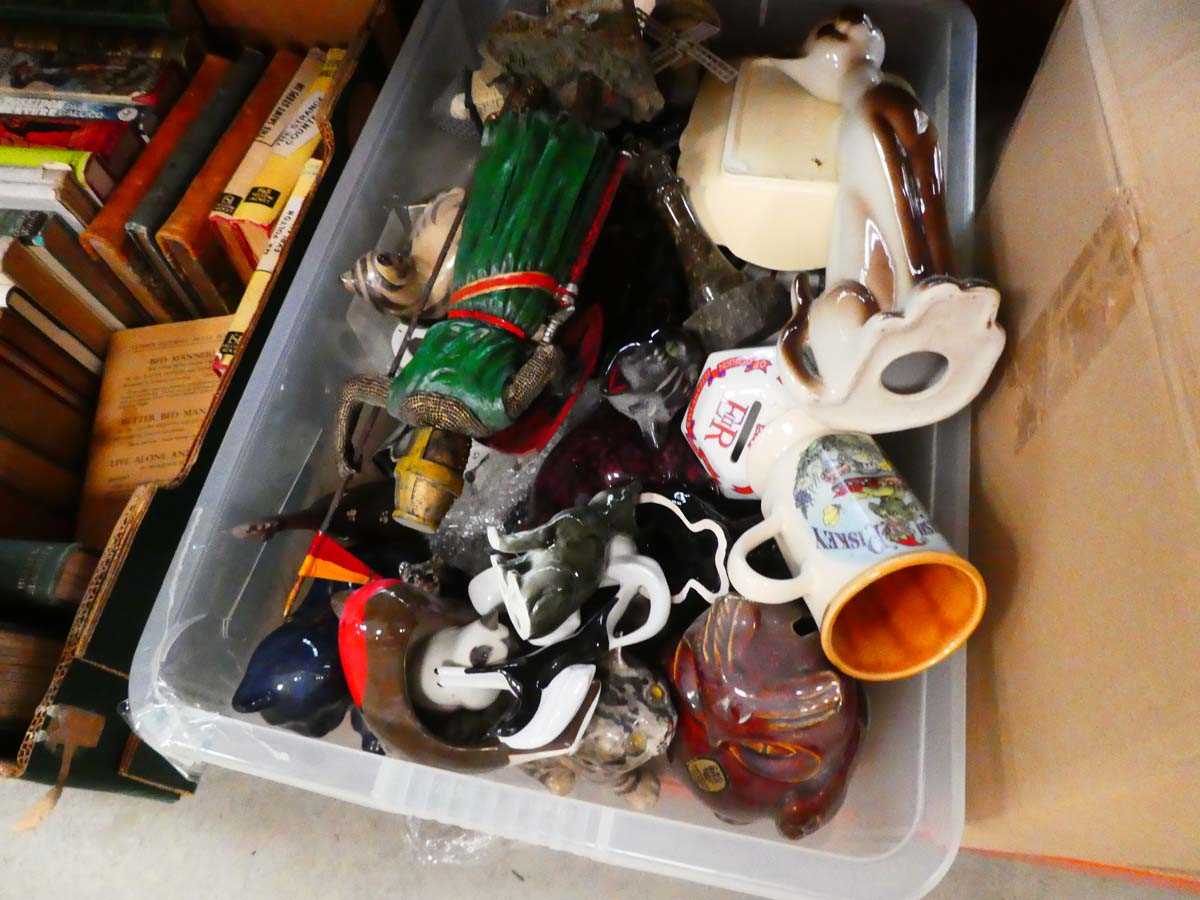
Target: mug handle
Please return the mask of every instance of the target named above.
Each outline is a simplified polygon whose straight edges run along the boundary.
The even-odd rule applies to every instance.
[[[657,562],[647,557],[639,555],[630,555],[613,560],[605,570],[605,578],[616,582],[619,586],[617,599],[606,621],[609,638],[609,649],[613,650],[641,642],[655,636],[666,624],[673,604],[668,581]],[[637,593],[643,593],[649,601],[650,608],[645,622],[632,632],[614,637],[614,630]]]
[[[808,592],[811,580],[809,566],[804,566],[800,574],[787,579],[779,579],[766,576],[756,571],[749,563],[747,557],[751,551],[770,540],[779,537],[780,527],[776,518],[771,516],[753,526],[741,535],[731,548],[727,564],[729,579],[733,589],[750,601],[768,604],[784,604],[798,599]]]

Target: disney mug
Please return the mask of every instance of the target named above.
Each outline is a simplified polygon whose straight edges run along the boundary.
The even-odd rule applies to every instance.
[[[824,430],[794,411],[773,423],[755,444],[749,463],[752,479],[761,495],[764,520],[746,531],[733,545],[727,563],[732,588],[752,601],[776,604],[803,598],[817,622],[825,655],[844,673],[863,680],[882,681],[911,677],[945,658],[963,644],[981,620],[987,592],[979,570],[952,549],[915,496],[870,435]],[[794,575],[786,579],[769,578],[755,570],[747,558],[752,550],[773,538]]]

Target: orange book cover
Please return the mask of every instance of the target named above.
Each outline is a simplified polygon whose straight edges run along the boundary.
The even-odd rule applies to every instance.
[[[80,364],[13,309],[0,306],[0,344],[7,344],[17,349],[76,392],[86,398],[93,399],[97,396],[99,388],[99,377]]]
[[[218,236],[208,214],[229,180],[254,142],[260,129],[300,65],[302,58],[288,50],[279,50],[174,211],[156,234],[157,243],[181,275],[198,293],[207,311],[212,314],[225,314],[235,307],[243,288],[241,279],[220,246]]]
[[[191,82],[163,122],[146,148],[80,238],[85,248],[97,258],[103,260],[126,286],[155,322],[167,322],[186,317],[187,313],[177,308],[170,289],[162,283],[160,276],[143,258],[126,233],[125,224],[166,164],[176,146],[194,120],[202,114],[230,63],[226,58],[207,54]]]
[[[92,423],[92,415],[65,402],[56,394],[37,381],[31,379],[22,371],[11,366],[6,360],[0,359],[0,394],[6,401],[0,405],[0,430],[46,458],[71,468],[78,467],[84,459]]]
[[[98,357],[103,358],[112,332],[125,328],[106,308],[74,292],[71,287],[46,268],[29,247],[11,238],[0,238],[0,275],[24,291],[34,305],[72,335]]]

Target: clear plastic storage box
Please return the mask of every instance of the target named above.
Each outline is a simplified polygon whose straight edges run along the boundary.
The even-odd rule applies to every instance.
[[[589,856],[602,861],[771,897],[919,897],[934,887],[956,856],[964,817],[964,654],[960,652],[922,677],[868,687],[871,720],[843,808],[825,828],[797,843],[780,838],[769,820],[747,827],[725,825],[668,774],[656,809],[634,813],[609,793],[580,782],[571,798],[556,797],[519,770],[472,777],[362,752],[348,722],[324,740],[307,738],[233,712],[229,703],[253,648],[278,621],[281,602],[310,535],[282,535],[266,545],[241,541],[229,534],[233,525],[277,510],[301,508],[334,487],[331,422],[341,384],[349,375],[370,369],[365,350],[347,323],[348,299],[337,276],[378,239],[391,209],[430,196],[464,174],[478,144],[440,123],[433,111],[475,58],[474,48],[504,4],[482,0],[429,0],[421,11],[320,222],[213,464],[137,650],[130,681],[132,719],[140,736],[181,765],[216,764],[379,809],[431,819]],[[939,127],[945,154],[952,228],[965,256],[973,204],[975,24],[958,0],[874,0],[864,4],[887,36],[886,68],[909,80]],[[884,447],[927,503],[943,533],[966,550],[970,416],[965,413],[936,427],[887,438]],[[839,3],[738,0],[720,5],[728,30],[751,38],[756,30],[801,40],[814,20],[837,11]]]

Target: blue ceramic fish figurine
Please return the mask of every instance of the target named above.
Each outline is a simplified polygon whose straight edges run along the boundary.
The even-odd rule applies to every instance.
[[[321,737],[336,728],[344,718],[351,703],[338,652],[338,617],[329,603],[333,594],[350,586],[337,582],[316,580],[294,615],[266,636],[251,655],[245,674],[232,699],[232,707],[239,713],[260,713],[265,721],[311,737]]]

